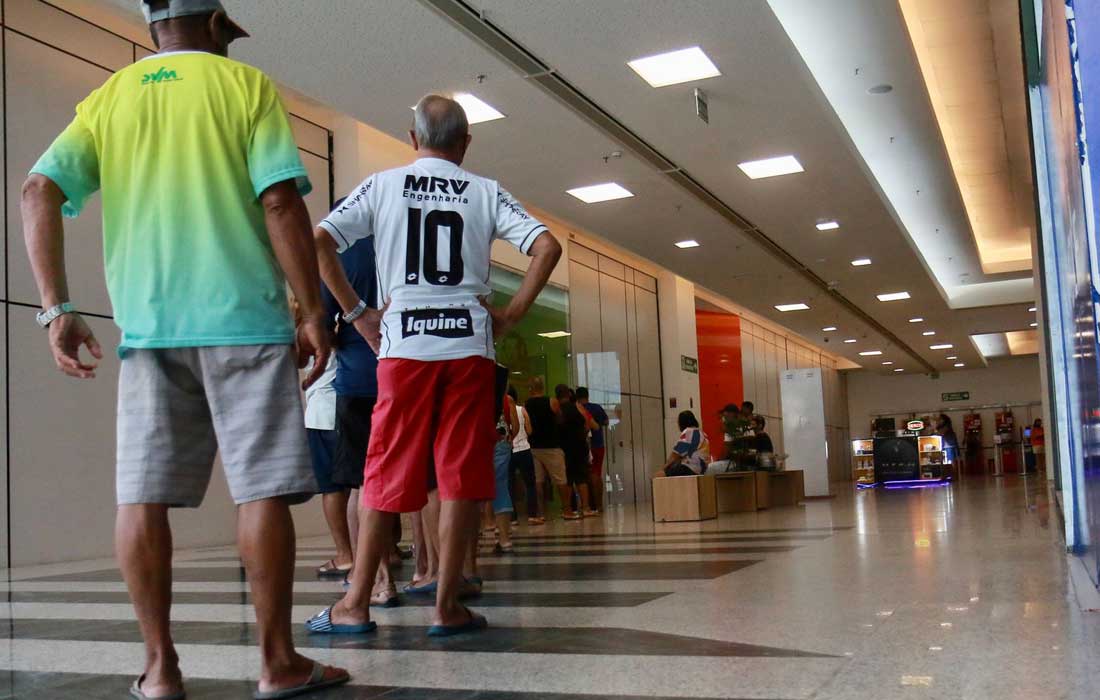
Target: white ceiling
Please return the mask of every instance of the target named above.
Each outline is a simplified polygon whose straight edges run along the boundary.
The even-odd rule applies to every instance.
[[[681,0],[673,6],[660,0],[613,2],[474,0],[476,9],[645,140],[664,153],[840,293],[874,317],[936,369],[951,371],[946,355],[956,354],[971,367],[985,363],[968,338],[970,334],[1027,328],[1031,318],[1024,304],[952,310],[844,127],[765,0]],[[624,149],[427,6],[417,2],[328,0],[320,12],[317,4],[233,0],[230,11],[255,37],[233,45],[234,56],[259,66],[289,87],[400,138],[410,122],[409,106],[427,92],[469,91],[506,113],[509,118],[475,126],[468,168],[497,178],[517,196],[608,239],[809,338],[826,341],[819,328],[834,324],[842,329],[828,338],[830,350],[860,363],[859,350],[882,349],[884,359],[910,371],[924,371],[921,365],[887,342],[848,311],[659,172],[630,153],[605,164],[602,155]],[[692,83],[653,90],[625,65],[627,60],[693,45],[701,46],[724,74],[700,83],[710,97],[710,125],[694,117]],[[750,182],[736,167],[738,161],[794,153],[806,168],[805,174]],[[634,198],[587,206],[565,194],[566,188],[615,180],[636,193]],[[935,341],[954,343],[954,352],[931,351],[921,330],[936,329]],[[883,304],[874,295],[901,290],[912,292],[911,301]],[[779,314],[772,305],[795,301],[809,302],[811,311]],[[813,224],[824,217],[841,221],[840,231],[818,232]],[[696,238],[703,247],[681,251],[671,244],[683,238]],[[855,269],[848,262],[859,257],[872,257],[874,265]],[[132,13],[131,0],[110,0]],[[912,316],[924,316],[926,324],[907,324]],[[859,338],[858,344],[841,345],[844,337]],[[945,158],[941,149],[928,158]]]

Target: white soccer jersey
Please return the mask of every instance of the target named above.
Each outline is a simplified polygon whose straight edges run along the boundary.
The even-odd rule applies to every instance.
[[[335,239],[341,252],[360,240],[373,236],[381,298],[391,303],[383,318],[380,359],[448,360],[476,356],[494,358],[491,318],[478,299],[489,294],[490,247],[495,238],[506,240],[527,254],[534,241],[547,227],[531,217],[517,201],[496,182],[470,173],[446,160],[423,157],[411,165],[374,174],[366,179],[340,206],[320,223]]]

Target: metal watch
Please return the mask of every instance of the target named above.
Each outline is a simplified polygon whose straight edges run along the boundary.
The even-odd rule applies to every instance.
[[[75,312],[72,302],[64,302],[36,314],[36,321],[43,329],[47,329],[52,322],[62,315]]]
[[[342,315],[341,318],[343,322],[349,324],[353,322],[364,314],[368,307],[367,302],[361,299],[354,309]]]

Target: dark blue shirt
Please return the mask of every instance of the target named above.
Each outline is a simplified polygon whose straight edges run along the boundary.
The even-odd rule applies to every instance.
[[[600,427],[591,431],[591,447],[599,449],[605,447],[604,427],[608,425],[609,419],[607,414],[603,407],[598,404],[588,402],[585,406],[592,417]]]
[[[337,395],[355,397],[375,397],[378,393],[376,372],[378,364],[377,357],[354,326],[340,322],[336,338],[337,370],[333,385]],[[368,238],[351,247],[339,256],[345,272],[352,286],[362,299],[372,308],[378,308],[378,287],[373,239]],[[322,299],[329,318],[339,315],[342,311],[331,292],[323,286]]]

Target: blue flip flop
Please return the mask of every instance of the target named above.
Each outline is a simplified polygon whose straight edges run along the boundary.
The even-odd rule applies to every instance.
[[[465,623],[458,625],[434,625],[430,626],[427,632],[427,636],[440,638],[453,636],[470,632],[478,631],[488,628],[488,623],[485,617],[475,613],[467,608],[463,608],[470,615],[470,620]]]
[[[305,626],[310,633],[319,634],[348,635],[372,633],[377,630],[377,622],[371,621],[364,624],[351,625],[345,624],[334,624],[331,619],[332,605],[315,616],[306,621]]]
[[[419,586],[413,586],[411,583],[402,588],[404,593],[415,595],[421,595],[436,594],[438,587],[438,581],[433,581],[429,583]]]

